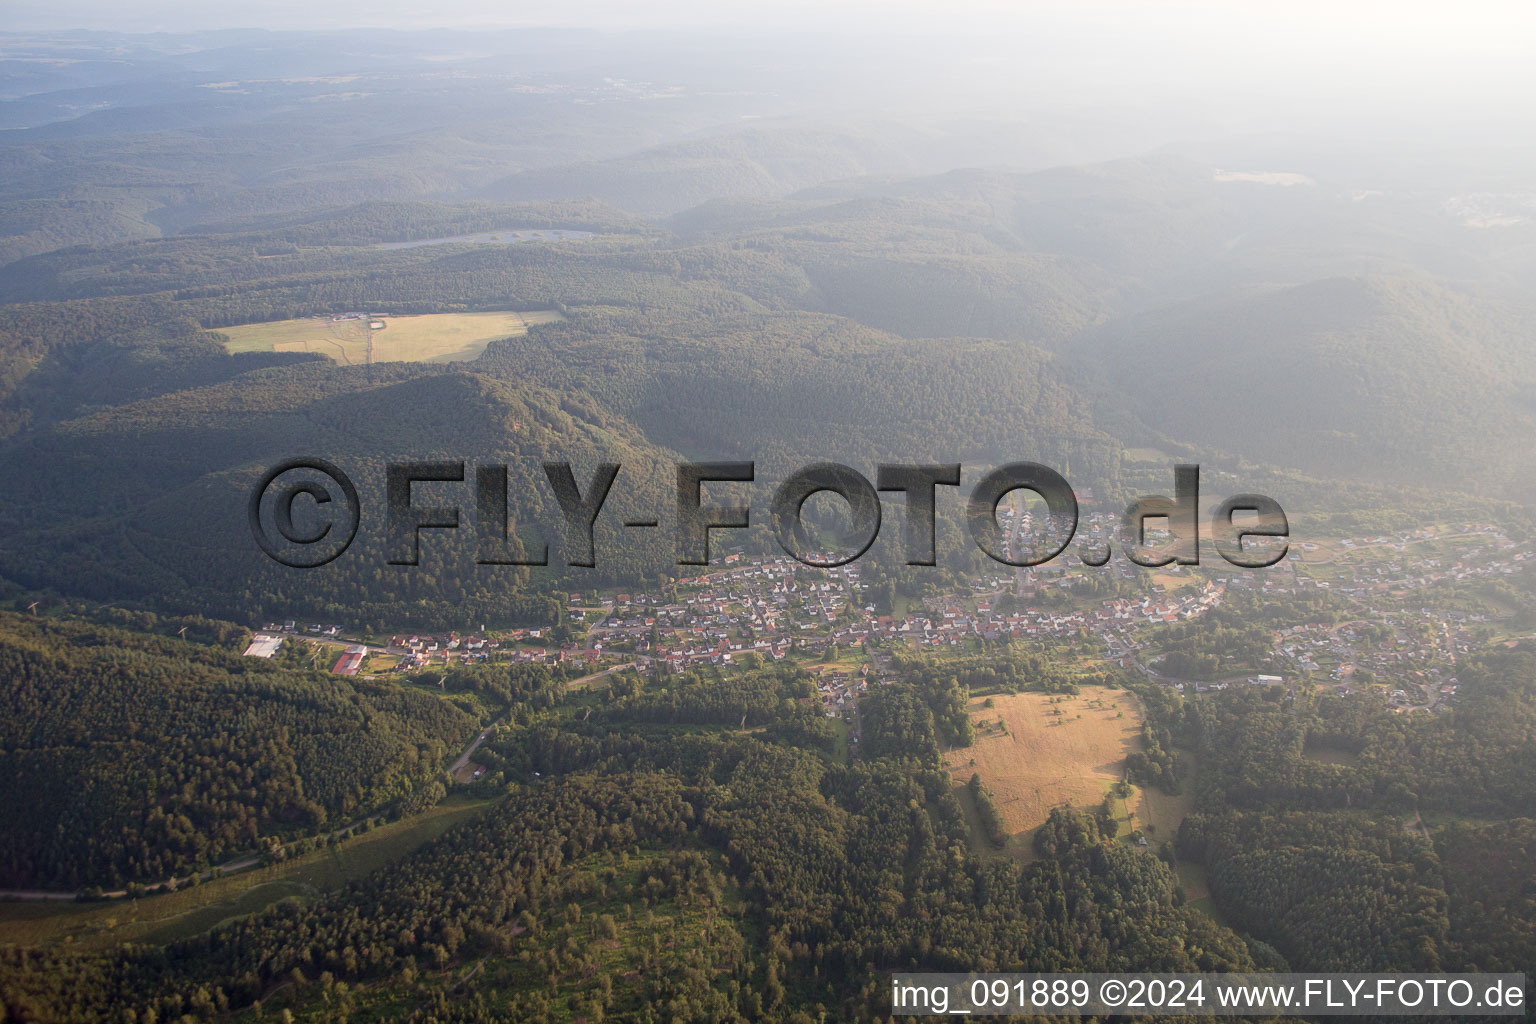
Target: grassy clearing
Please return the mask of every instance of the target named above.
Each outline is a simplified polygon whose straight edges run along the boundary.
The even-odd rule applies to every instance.
[[[1104,797],[1114,823],[1115,831],[1109,838],[1119,837],[1120,841],[1129,844],[1132,840],[1132,832],[1139,826],[1134,809],[1139,797],[1138,791],[1132,786],[1129,797],[1118,797],[1110,786],[1106,784]]]
[[[1180,589],[1198,587],[1203,579],[1187,572],[1177,572],[1165,570],[1151,573],[1152,582],[1167,592],[1172,592]]]
[[[1186,903],[1193,909],[1200,911],[1217,923],[1226,926],[1227,922],[1217,907],[1213,899],[1208,896],[1190,899]]]
[[[338,321],[323,316],[222,328],[217,332],[227,336],[226,348],[231,352],[318,352],[343,365],[361,365],[366,362],[368,339],[372,337],[375,362],[453,362],[477,359],[490,341],[525,334],[530,326],[562,319],[555,311],[436,314],[409,316],[384,316]],[[384,327],[372,330],[370,322]]]
[[[400,656],[373,651],[364,660],[359,674],[367,675],[393,671],[399,664],[401,660]]]
[[[1183,819],[1193,811],[1194,799],[1199,773],[1199,765],[1191,752],[1180,750],[1180,764],[1183,774],[1180,795],[1170,795],[1155,787],[1135,787],[1140,800],[1133,796],[1135,827],[1143,830],[1154,843],[1174,838]]]
[[[962,809],[966,821],[970,853],[982,859],[1008,857],[1027,862],[1035,859],[1032,843],[1032,836],[1011,835],[1005,847],[999,848],[990,842],[975,801],[972,797],[967,786],[957,783],[954,793]]]
[[[1210,901],[1210,893],[1203,866],[1192,862],[1180,861],[1176,868],[1177,883],[1184,889],[1187,902]]]
[[[1327,747],[1311,747],[1304,750],[1302,756],[1307,760],[1322,763],[1340,765],[1350,767],[1358,767],[1360,763],[1358,755],[1348,751]]]
[[[490,806],[492,802],[452,796],[438,806],[407,820],[384,825],[332,848],[318,850],[272,866],[233,874],[173,893],[137,899],[94,903],[0,902],[0,943],[37,946],[59,944],[86,950],[110,949],[125,942],[159,944],[201,934],[226,921],[251,914],[285,899],[308,899],[379,870]]]
[[[1159,847],[1163,841],[1173,841],[1184,818],[1193,811],[1200,767],[1192,752],[1180,750],[1180,763],[1183,775],[1180,795],[1170,795],[1154,787],[1135,787],[1135,793],[1129,802],[1134,807],[1131,828],[1143,830],[1152,849]],[[1197,863],[1180,860],[1175,865],[1176,883],[1183,889],[1188,903],[1215,919],[1220,920],[1219,913],[1211,899],[1204,867]]]
[[[869,661],[867,654],[862,646],[844,646],[839,648],[837,657],[832,659],[819,655],[806,655],[803,667],[806,671],[813,673],[824,671],[851,674],[857,674]],[[792,654],[792,658],[801,657]]]
[[[1297,553],[1303,561],[1318,565],[1330,563],[1350,552],[1337,538],[1308,538],[1297,547],[1301,548]]]
[[[973,772],[978,773],[999,808],[1011,837],[1005,852],[1024,858],[1031,854],[1033,832],[1046,820],[1051,809],[1069,804],[1090,809],[1100,804],[1112,785],[1122,777],[1125,756],[1140,747],[1141,716],[1135,700],[1119,689],[1086,686],[1079,696],[1064,696],[1030,693],[973,700],[969,711],[978,734],[974,746],[949,752],[944,760],[957,784],[963,785]]]

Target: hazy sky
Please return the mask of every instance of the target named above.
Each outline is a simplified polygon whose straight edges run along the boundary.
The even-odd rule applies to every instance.
[[[1283,103],[1295,109],[1327,108],[1341,95],[1367,110],[1390,105],[1409,118],[1421,109],[1443,117],[1511,117],[1525,122],[1536,97],[1536,4],[1522,0],[1273,0],[685,0],[449,0],[438,5],[402,0],[0,0],[0,30],[82,28],[125,31],[181,31],[244,27],[276,29],[529,27],[538,26],[763,33],[792,32],[848,36],[846,63],[883,62],[914,88],[962,79],[982,92],[1034,77],[1070,90],[1138,93],[1155,82],[1171,96]],[[860,47],[881,34],[888,41]]]
[[[129,31],[253,27],[279,28],[540,25],[619,28],[742,27],[818,30],[883,29],[915,32],[1026,31],[1038,18],[1057,16],[1104,23],[1106,30],[1177,31],[1266,46],[1344,46],[1360,50],[1443,50],[1504,51],[1522,48],[1529,56],[1536,33],[1536,5],[1514,0],[1447,0],[1435,4],[1417,0],[1289,0],[1273,3],[1250,0],[1117,0],[707,0],[459,0],[429,5],[410,0],[127,0],[7,0],[0,7],[0,27],[12,29],[79,27]]]

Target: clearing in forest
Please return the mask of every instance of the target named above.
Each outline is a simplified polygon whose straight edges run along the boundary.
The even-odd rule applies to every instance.
[[[556,311],[504,312],[430,314],[410,316],[359,315],[321,316],[220,328],[217,332],[227,337],[226,347],[231,352],[318,352],[343,365],[364,365],[368,360],[368,346],[371,337],[374,362],[453,362],[477,359],[490,341],[525,334],[530,326],[562,319]]]
[[[974,699],[969,706],[977,740],[972,747],[949,751],[944,759],[957,784],[964,785],[977,772],[1000,812],[1011,836],[1009,850],[1027,855],[1034,830],[1046,820],[1052,808],[1070,804],[1088,810],[1096,808],[1123,774],[1125,756],[1141,748],[1142,717],[1137,700],[1122,689],[1088,686],[1077,696],[1031,693]]]

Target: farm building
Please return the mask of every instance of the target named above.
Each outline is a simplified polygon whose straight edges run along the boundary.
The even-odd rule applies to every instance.
[[[259,633],[254,635],[252,641],[244,651],[243,655],[264,658],[270,658],[274,656],[282,643],[282,637]]]
[[[356,646],[351,648],[338,659],[333,668],[332,673],[347,676],[352,676],[356,675],[367,652],[366,648],[362,646]]]

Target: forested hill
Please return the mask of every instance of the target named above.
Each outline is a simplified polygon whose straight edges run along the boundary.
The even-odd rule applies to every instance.
[[[604,1024],[816,1024],[890,1021],[892,972],[1536,971],[1536,517],[1536,197],[1536,146],[1515,129],[1520,89],[1464,104],[1472,86],[1531,77],[1479,34],[1480,74],[1422,102],[1372,75],[1364,104],[1329,104],[1326,75],[1280,90],[1251,46],[1205,87],[1179,41],[1055,15],[987,40],[984,21],[910,38],[861,22],[856,40],[824,34],[822,11],[796,36],[537,30],[0,34],[0,1024]],[[880,463],[964,465],[961,486],[936,488],[935,566],[905,567],[903,497],[882,495],[882,526],[856,567],[825,569],[782,560],[770,498],[791,471],[830,460],[877,479]],[[1200,565],[1133,566],[1115,537],[1107,564],[1087,567],[1134,497],[1173,493],[1175,465],[1200,464],[1200,527],[1233,494],[1273,496],[1290,523],[1281,564],[1241,571],[1204,546]],[[1060,471],[1080,497],[1077,540],[1054,567],[1013,573],[974,544],[964,504],[983,472],[1026,460]],[[709,480],[701,506],[750,506],[751,528],[711,531],[712,570],[678,563],[679,462],[752,461],[753,481]],[[593,568],[568,539],[561,462],[587,500],[599,465],[621,466],[595,525]],[[267,527],[351,544],[313,569],[278,563]],[[390,466],[448,463],[405,487],[431,528],[391,522]],[[817,546],[852,546],[842,501],[806,501]],[[319,459],[355,485],[360,517],[352,540],[349,492],[269,472]],[[1008,513],[1010,554],[1044,524]]]
[[[812,459],[840,458],[873,473],[876,460],[963,460],[976,465],[1031,458],[1072,469],[1086,485],[1113,486],[1119,473],[1119,444],[1092,426],[1091,410],[1049,355],[1030,345],[971,339],[908,339],[815,309],[817,288],[787,256],[749,247],[683,246],[637,237],[501,246],[454,244],[399,250],[300,247],[291,256],[263,259],[244,235],[192,238],[37,258],[32,265],[74,298],[0,308],[18,343],[18,377],[9,396],[11,435],[0,456],[19,485],[0,501],[0,520],[13,528],[6,576],[29,587],[249,619],[308,611],[345,622],[435,624],[549,620],[555,611],[529,597],[559,585],[559,513],[542,478],[541,460],[573,460],[584,481],[596,461],[620,462],[625,472],[599,523],[600,567],[568,582],[635,580],[674,569],[671,545],[643,545],[617,525],[626,517],[671,514],[673,464],[681,457],[757,459],[759,508],[782,475]],[[471,363],[339,366],[305,353],[223,355],[218,338],[198,328],[328,310],[366,309],[405,314],[507,307],[562,310],[562,320],[491,345]],[[383,463],[428,458],[510,464],[513,519],[526,545],[556,541],[556,570],[530,580],[527,570],[473,565],[473,542],[429,544],[429,564],[413,571],[386,566],[382,534]],[[367,510],[358,542],[338,562],[300,578],[245,543],[244,500],[263,468],[300,454],[323,454],[356,478]],[[462,225],[447,207],[369,207],[359,219],[398,216],[429,232],[435,216]]]
[[[533,756],[556,778],[528,778],[495,807],[375,878],[308,903],[293,901],[162,952],[0,954],[0,990],[13,1005],[70,1020],[98,1020],[108,1009],[205,1014],[242,1009],[285,988],[284,1002],[300,1005],[321,995],[353,1007],[360,996],[381,1013],[418,1021],[558,1020],[572,1005],[618,1019],[647,1020],[658,1005],[687,1020],[802,1022],[818,1007],[843,1019],[875,1019],[889,1004],[875,976],[913,961],[938,969],[1108,970],[1150,965],[1169,971],[1252,969],[1253,961],[1241,938],[1178,901],[1168,865],[1123,843],[1104,843],[1091,815],[1066,810],[1052,817],[1050,853],[1032,865],[970,856],[964,813],[945,772],[900,757],[852,766],[829,763],[810,750],[729,732],[646,736],[633,730],[561,729],[545,724],[509,736],[492,763]],[[464,980],[464,996],[444,1001],[431,981],[444,967],[483,960]]]
[[[239,656],[240,633],[211,644],[72,620],[41,620],[0,613],[0,709],[0,803],[8,810],[0,844],[0,889],[117,889],[130,882],[154,882],[218,864],[235,854],[262,850],[264,843],[347,823],[364,814],[417,807],[441,797],[440,769],[478,725],[474,716],[446,701],[389,683],[342,679],[304,665],[281,665]]]
[[[1128,408],[1166,432],[1209,450],[1231,451],[1325,475],[1346,476],[1374,463],[1377,477],[1442,482],[1492,491],[1503,480],[1528,493],[1530,464],[1520,440],[1536,432],[1536,356],[1529,343],[1536,326],[1536,308],[1487,291],[1456,287],[1420,276],[1337,278],[1198,300],[1119,320],[1081,336],[1073,354],[1127,397]]]
[[[227,694],[263,699],[210,741],[211,755],[181,750],[203,790],[242,776],[247,725],[262,731],[251,773],[259,781],[270,748],[292,756],[292,777],[309,781],[305,747],[363,724],[400,746],[403,764],[462,719],[451,703],[472,692],[508,706],[504,724],[475,755],[489,774],[470,790],[483,800],[478,815],[365,880],[301,901],[291,899],[156,950],[96,942],[94,950],[0,948],[0,997],[24,1018],[98,1022],[134,1013],[219,1019],[261,1002],[257,1017],[364,1012],[416,1021],[556,1020],[574,1011],[642,1021],[661,1003],[688,1019],[803,1023],[818,1006],[845,1019],[882,1019],[890,1005],[874,977],[917,964],[934,970],[1423,971],[1522,970],[1530,964],[1530,817],[1529,771],[1536,660],[1521,648],[1482,655],[1463,666],[1466,701],[1447,715],[1396,715],[1376,697],[1259,686],[1183,695],[1168,687],[1001,652],[955,660],[896,658],[897,682],[871,690],[862,709],[863,751],[849,761],[837,725],[801,702],[813,679],[795,664],[650,679],[626,674],[605,689],[568,689],[547,669],[488,666],[450,671],[444,695],[314,678],[281,666],[244,667],[230,654],[159,634],[7,616],[0,652],[13,675],[57,689],[59,709],[10,715],[72,745],[77,684],[51,673],[57,662],[118,699],[82,715],[81,727],[150,737],[164,709],[132,666],[176,664],[188,684],[162,683],[201,723]],[[972,707],[1027,689],[1071,694],[1087,677],[1111,686],[1143,713],[1142,746],[1125,764],[1130,781],[1174,795],[1185,785],[1194,811],[1150,850],[1119,834],[1112,808],[1054,808],[1037,833],[1029,861],[987,854],[943,754],[977,741]],[[176,850],[199,847],[197,807],[172,792],[163,834],[153,785],[120,798],[150,808],[141,833]],[[142,785],[148,778],[126,740],[91,761]],[[245,783],[214,809],[262,808],[284,791]],[[1186,902],[1183,885],[1208,882],[1224,924]],[[117,835],[115,818],[67,856],[100,855]],[[325,712],[319,735],[287,716],[300,705]],[[400,801],[416,796],[404,767],[393,778]],[[194,623],[199,639],[221,636],[218,624]],[[28,753],[25,726],[4,740]],[[299,827],[311,829],[320,812],[307,806]],[[29,819],[49,808],[23,801]]]
[[[961,461],[976,467],[1027,458],[1068,470],[1074,484],[1122,497],[1122,445],[1150,445],[1195,461],[1279,465],[1325,479],[1403,486],[1425,483],[1506,499],[1536,492],[1522,442],[1536,379],[1520,342],[1536,314],[1490,281],[1482,292],[1401,269],[1407,251],[1378,229],[1391,210],[1351,211],[1339,230],[1362,232],[1352,268],[1394,272],[1310,280],[1335,261],[1284,247],[1283,223],[1333,207],[1321,184],[1271,188],[1184,160],[1162,158],[1035,174],[980,172],[823,186],[792,199],[709,204],[657,226],[592,203],[378,202],[158,240],[59,251],[14,262],[0,276],[4,377],[0,382],[0,465],[18,485],[0,497],[0,522],[9,526],[5,575],[27,587],[248,618],[307,611],[362,623],[548,620],[554,612],[535,596],[582,582],[633,582],[667,572],[671,551],[623,533],[620,516],[656,517],[672,505],[665,480],[678,457],[757,459],[759,506],[782,473],[811,459],[839,459],[871,472],[877,459]],[[537,463],[546,458],[619,462],[630,468],[601,524],[599,571],[571,576],[472,566],[472,544],[433,546],[435,567],[402,573],[386,566],[373,521],[343,559],[299,581],[243,543],[243,490],[280,458],[318,453],[345,460],[368,496],[381,494],[384,462],[426,457],[514,464],[513,516],[525,544],[540,544],[558,518]],[[389,316],[504,310],[539,311],[547,321],[460,364],[406,363],[339,367],[302,351],[226,355],[205,329],[361,310]],[[591,234],[488,245],[462,233],[537,224]],[[1188,278],[1215,264],[1230,270],[1231,292],[1174,303]],[[1495,243],[1461,240],[1469,266],[1490,257]],[[375,239],[439,240],[439,244],[384,250]],[[1060,210],[1101,211],[1069,231]],[[1309,495],[1338,494],[1333,484],[1308,483]]]
[[[599,460],[626,465],[626,488],[614,495],[600,533],[610,572],[640,573],[646,553],[618,543],[619,521],[657,508],[668,492],[673,457],[654,447],[632,427],[589,404],[531,385],[441,366],[395,364],[351,371],[322,362],[243,374],[230,380],[106,409],[12,441],[3,455],[27,482],[6,506],[5,517],[26,540],[7,562],[10,577],[36,588],[220,614],[241,619],[287,615],[299,608],[352,623],[461,624],[466,621],[552,621],[556,611],[531,602],[527,569],[475,565],[473,475],[458,498],[466,525],[441,548],[429,544],[426,564],[417,569],[387,565],[384,463],[438,459],[509,465],[512,524],[558,543],[560,517],[540,467],[546,459],[571,459],[585,476]],[[286,458],[320,452],[356,480],[365,517],[356,542],[342,560],[303,574],[271,562],[250,539],[244,506],[262,471]],[[82,492],[75,487],[82,475],[94,484]]]
[[[876,172],[913,169],[913,158],[898,144],[876,134],[824,129],[793,123],[713,135],[701,140],[685,140],[611,158],[523,172],[492,182],[479,191],[484,197],[502,200],[557,199],[595,197],[622,209],[649,216],[673,214],[717,197],[777,197],[814,184]]]

